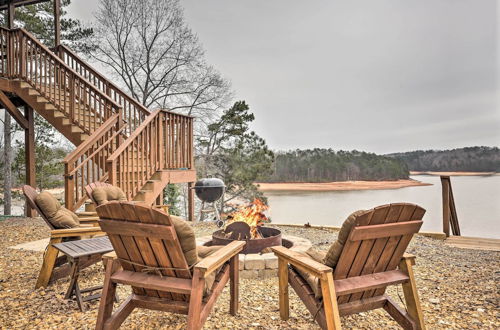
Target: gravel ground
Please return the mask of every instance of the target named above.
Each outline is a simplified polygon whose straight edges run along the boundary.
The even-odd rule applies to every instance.
[[[500,329],[499,302],[500,257],[498,252],[468,250],[446,247],[441,241],[418,236],[412,241],[408,252],[418,256],[415,271],[426,323],[429,329]],[[30,328],[69,328],[94,329],[97,314],[98,300],[87,304],[87,311],[83,313],[78,310],[76,302],[65,300],[64,295],[68,285],[68,279],[61,279],[46,289],[33,290],[42,260],[42,253],[8,249],[9,246],[48,237],[48,229],[41,219],[17,219],[0,221],[0,328],[5,329]],[[260,280],[240,280],[240,312],[238,317],[229,316],[229,297],[228,286],[223,292],[205,325],[206,329],[320,329],[291,288],[291,317],[286,323],[279,319],[277,278]],[[185,329],[186,316],[136,309],[123,325],[123,329],[140,328]],[[342,318],[344,328],[368,329],[399,328],[382,310],[378,310]],[[338,233],[334,231],[300,228],[280,227],[284,233],[307,238],[322,249],[327,249]],[[86,287],[102,283],[103,277],[102,265],[95,265],[83,271],[80,280],[81,286]],[[207,235],[216,230],[212,225],[200,224],[194,227],[198,236]],[[403,291],[394,289],[388,293],[399,301]],[[127,288],[121,287],[119,291],[120,301],[129,294]]]

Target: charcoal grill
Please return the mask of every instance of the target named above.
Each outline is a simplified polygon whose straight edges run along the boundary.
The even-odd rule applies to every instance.
[[[215,178],[203,178],[196,182],[194,188],[196,195],[202,202],[211,203],[215,202],[221,198],[224,192],[225,188],[225,184],[221,179]]]
[[[220,179],[216,178],[203,178],[196,182],[194,187],[191,189],[194,189],[197,197],[202,201],[202,206],[200,210],[200,221],[203,221],[204,215],[206,213],[215,213],[215,220],[218,227],[222,227],[225,223],[221,219],[216,203],[223,195],[225,191],[225,186],[224,182]],[[206,203],[212,203],[212,209],[205,209]]]

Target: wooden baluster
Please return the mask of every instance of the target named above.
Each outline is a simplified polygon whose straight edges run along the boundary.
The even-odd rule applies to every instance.
[[[70,209],[70,211],[73,207],[74,203],[74,191],[75,187],[74,182],[74,177],[69,177],[69,173],[73,171],[74,167],[74,163],[65,163],[65,204],[66,208]]]
[[[69,116],[72,121],[76,121],[75,114],[75,103],[76,83],[73,75],[70,72],[69,77],[69,93],[70,91],[69,98]]]

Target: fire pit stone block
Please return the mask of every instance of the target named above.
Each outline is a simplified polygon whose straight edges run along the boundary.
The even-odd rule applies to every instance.
[[[265,261],[265,268],[268,269],[277,269],[278,267],[278,258],[272,252],[270,253],[266,253],[261,255]]]
[[[239,254],[239,261],[240,279],[246,279],[274,278],[277,276],[278,260],[274,253],[266,253],[262,254]],[[299,237],[287,235],[283,235],[283,245],[294,251],[300,252],[304,252],[313,245],[309,240]],[[197,245],[211,245],[212,238],[211,236],[197,237]],[[247,260],[249,261],[248,266],[247,265]],[[253,268],[255,267],[261,267],[259,268]]]
[[[247,254],[245,257],[245,269],[248,270],[256,270],[265,269],[266,267],[266,262],[264,258],[260,255],[258,254]]]
[[[238,255],[239,259],[239,269],[241,272],[244,268],[245,264],[245,256],[244,254],[240,254]]]

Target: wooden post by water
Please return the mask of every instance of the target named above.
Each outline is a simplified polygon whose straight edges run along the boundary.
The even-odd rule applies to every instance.
[[[448,238],[450,235],[450,226],[454,236],[461,236],[460,231],[456,209],[454,199],[450,178],[449,176],[441,176],[442,192],[443,228],[443,231]]]

